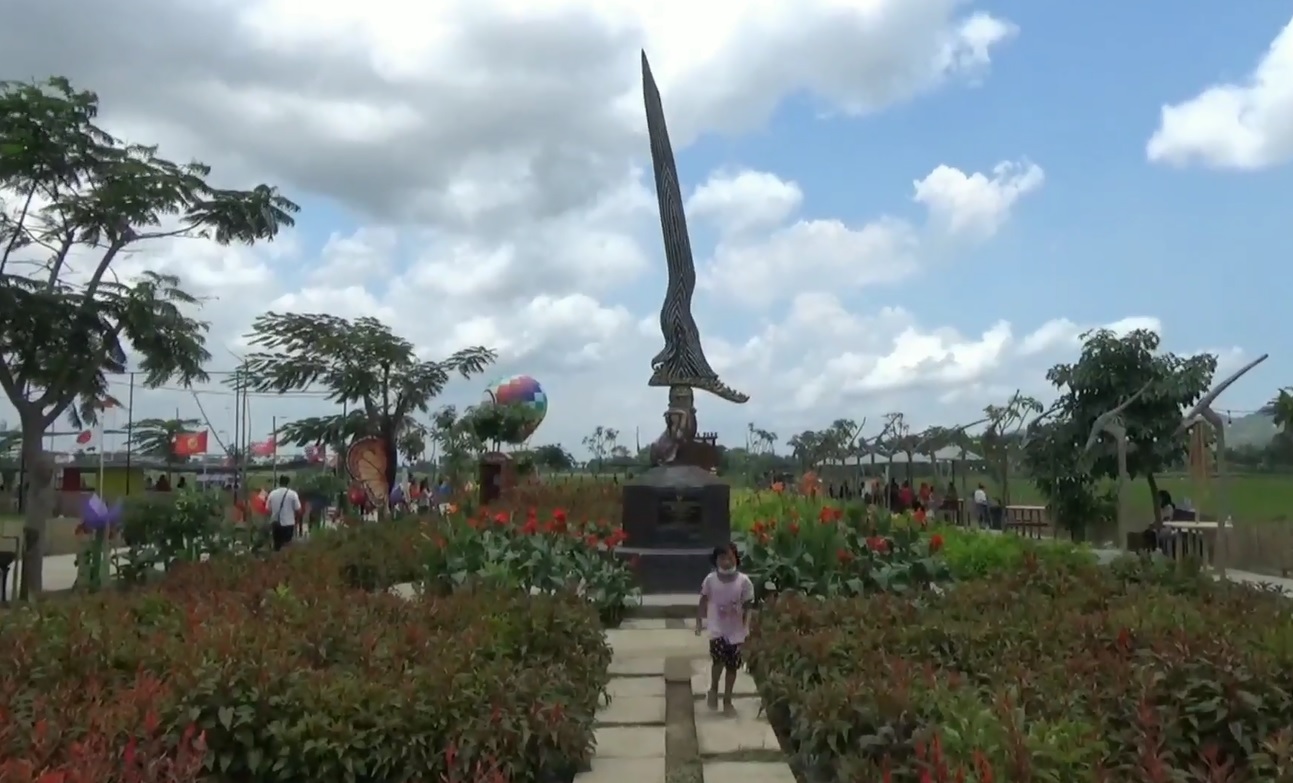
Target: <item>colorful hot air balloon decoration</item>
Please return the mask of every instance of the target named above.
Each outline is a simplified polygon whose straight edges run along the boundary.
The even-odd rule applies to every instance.
[[[527,375],[517,375],[495,381],[486,389],[485,396],[489,402],[499,405],[518,405],[531,409],[534,418],[524,434],[527,439],[539,426],[546,415],[548,404],[547,396],[538,381]]]

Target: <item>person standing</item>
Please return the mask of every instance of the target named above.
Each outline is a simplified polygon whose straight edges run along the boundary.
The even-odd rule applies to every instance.
[[[749,577],[739,571],[740,557],[736,545],[729,543],[713,549],[709,559],[714,570],[703,580],[695,625],[696,636],[702,635],[704,625],[708,626],[710,637],[711,674],[707,702],[710,709],[717,709],[719,705],[719,682],[723,680],[723,710],[726,715],[735,716],[736,712],[732,701],[735,681],[742,664],[741,647],[748,635],[750,609],[754,598],[753,584]]]
[[[990,527],[989,504],[988,495],[984,484],[980,482],[974,492],[973,496],[976,512],[976,518],[978,525],[982,528]]]
[[[292,542],[295,536],[297,523],[302,507],[298,493],[290,487],[290,476],[284,475],[279,478],[279,486],[268,495],[266,502],[269,513],[274,551],[279,551]]]

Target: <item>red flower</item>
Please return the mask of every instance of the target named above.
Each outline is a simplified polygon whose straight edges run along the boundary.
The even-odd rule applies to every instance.
[[[593,534],[588,534],[585,539],[585,543],[591,548],[597,548],[601,542],[597,535]]]
[[[524,524],[521,529],[521,533],[528,535],[536,534],[540,529],[536,518],[529,518]]]
[[[554,521],[560,524],[566,523],[567,519],[567,512],[561,508],[557,508],[553,510],[552,515]]]
[[[504,512],[499,512],[494,515],[493,520],[497,525],[507,525],[510,521],[510,516]]]
[[[944,540],[940,534],[933,534],[929,540],[929,550],[931,554],[939,552],[943,548]]]
[[[851,562],[854,560],[854,556],[852,552],[846,549],[840,548],[836,554],[837,559],[840,564],[846,564]]]
[[[792,522],[789,527],[789,531],[792,536],[797,536],[800,531],[800,525],[796,522]]]
[[[818,519],[820,523],[825,524],[842,519],[842,511],[838,508],[827,506],[823,506],[819,512]]]
[[[869,549],[874,552],[883,554],[889,552],[889,543],[885,538],[878,536],[871,536],[866,539],[866,544]]]

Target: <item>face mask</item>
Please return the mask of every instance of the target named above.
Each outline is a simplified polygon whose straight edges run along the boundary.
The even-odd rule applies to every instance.
[[[718,573],[722,576],[732,576],[736,574],[737,569],[733,565],[733,567],[718,568]]]

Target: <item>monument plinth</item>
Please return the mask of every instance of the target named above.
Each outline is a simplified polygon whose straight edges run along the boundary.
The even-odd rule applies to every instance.
[[[696,280],[679,181],[665,122],[661,97],[643,51],[642,68],[645,108],[668,274],[666,291],[659,318],[665,347],[652,359],[649,386],[669,388],[664,431],[650,447],[651,469],[623,486],[621,523],[628,538],[623,554],[639,558],[639,579],[644,593],[696,592],[709,568],[708,557],[713,548],[726,543],[730,536],[730,486],[716,474],[719,460],[715,433],[698,434],[693,390],[700,389],[732,403],[743,404],[749,397],[722,382],[706,360],[691,306]]]
[[[721,477],[697,466],[676,464],[652,468],[624,485],[622,497],[622,526],[628,536],[627,545],[619,550],[620,556],[637,558],[639,580],[643,593],[695,593],[710,568],[708,559],[713,547],[726,542],[730,536],[730,486]]]

